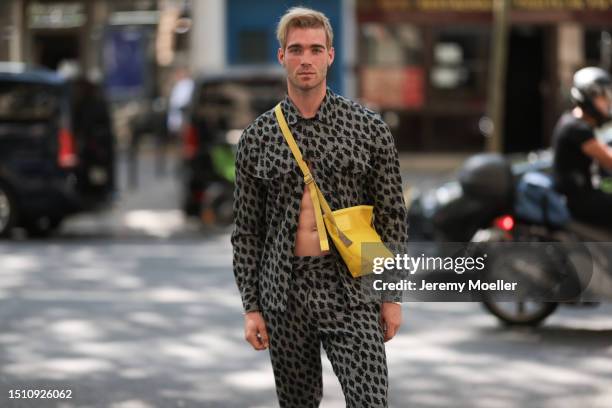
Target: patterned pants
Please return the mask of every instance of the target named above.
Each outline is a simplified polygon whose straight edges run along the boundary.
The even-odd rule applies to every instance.
[[[274,373],[277,393],[281,408],[301,408],[318,407],[322,397],[321,343],[341,384],[347,408],[366,408],[387,407],[387,393],[388,383],[386,357],[382,330],[380,326],[380,305],[374,303],[362,304],[358,307],[348,308],[345,296],[345,292],[339,277],[340,270],[333,255],[318,257],[294,257],[293,285],[288,297],[287,311],[263,311],[270,340],[269,350]]]

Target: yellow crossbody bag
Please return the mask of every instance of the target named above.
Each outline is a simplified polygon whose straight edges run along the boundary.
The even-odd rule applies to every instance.
[[[329,251],[329,245],[327,237],[328,233],[353,277],[357,277],[372,273],[373,257],[394,257],[384,245],[379,235],[372,225],[373,213],[373,205],[361,205],[332,211],[312,176],[310,170],[304,161],[301,152],[294,139],[282,112],[280,104],[275,107],[275,114],[282,132],[304,176],[304,181],[308,187],[313,204],[321,251]],[[367,254],[362,254],[362,243],[380,244],[368,246]],[[323,209],[323,216],[320,209]]]

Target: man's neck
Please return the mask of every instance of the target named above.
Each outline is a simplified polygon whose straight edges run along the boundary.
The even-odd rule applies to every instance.
[[[288,84],[288,95],[290,99],[304,118],[311,118],[315,116],[326,94],[326,86],[323,82],[320,87],[315,88],[305,91],[300,90]]]
[[[572,111],[573,116],[577,118],[582,120],[592,127],[597,127],[597,122],[592,118],[588,115],[586,115],[584,111],[579,107],[577,105]]]

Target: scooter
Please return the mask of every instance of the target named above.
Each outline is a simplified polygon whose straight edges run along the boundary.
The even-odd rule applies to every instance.
[[[612,241],[612,232],[574,221],[560,227],[527,219],[515,211],[519,181],[528,173],[536,171],[546,174],[552,168],[552,153],[548,151],[531,153],[526,160],[511,164],[506,158],[497,154],[479,154],[468,159],[460,169],[457,180],[448,182],[435,189],[416,195],[409,209],[411,240],[417,241],[491,243],[504,242],[531,242],[550,243],[557,251],[557,257],[564,258],[563,251],[558,251],[560,243],[600,242],[604,243]],[[532,301],[528,299],[513,301],[499,301],[485,294],[482,302],[485,309],[494,315],[503,323],[509,325],[538,325],[556,310],[560,303],[556,301]],[[612,299],[612,273],[608,265],[612,265],[612,251],[603,250],[601,254],[596,254],[591,257],[601,272],[596,275],[601,282],[592,282],[596,287],[606,289],[598,297],[607,296]],[[583,301],[579,297],[564,299],[563,304],[577,306],[593,306],[593,301]],[[508,264],[516,264],[516,258],[496,260]],[[574,273],[560,270],[557,273]]]

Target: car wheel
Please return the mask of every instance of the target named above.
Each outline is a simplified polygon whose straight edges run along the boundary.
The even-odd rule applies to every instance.
[[[17,212],[16,203],[11,193],[8,188],[4,183],[0,182],[0,237],[5,237],[9,235],[12,229],[16,222],[17,216]]]

